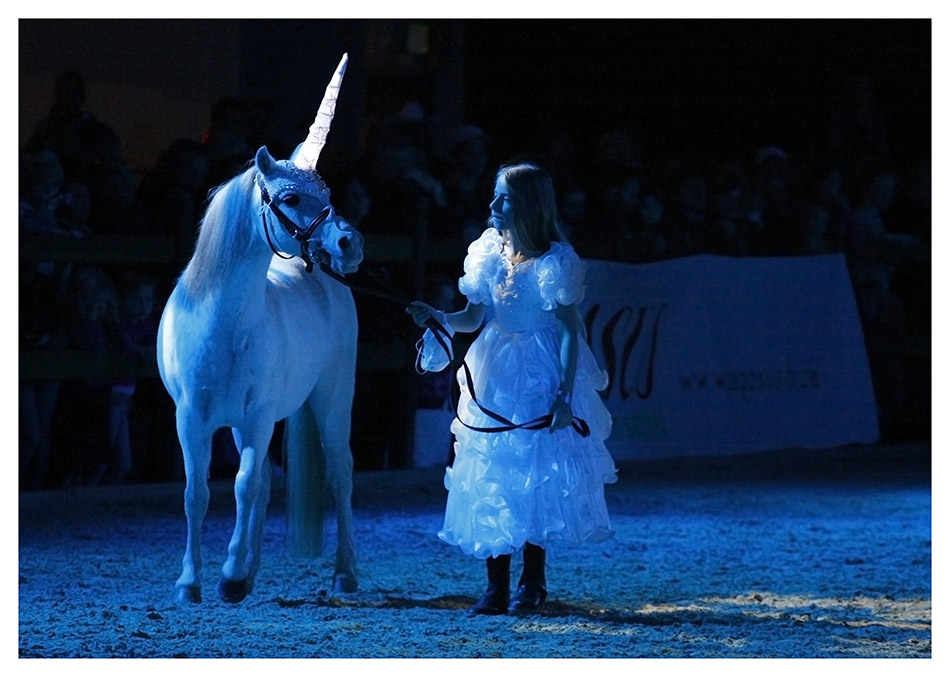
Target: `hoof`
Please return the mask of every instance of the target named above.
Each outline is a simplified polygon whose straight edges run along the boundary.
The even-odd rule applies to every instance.
[[[222,577],[219,581],[217,588],[220,599],[225,602],[233,604],[243,601],[251,591],[251,586],[247,579],[233,581]]]
[[[180,604],[196,604],[202,602],[201,588],[197,585],[192,585],[188,586],[176,586],[176,602]]]
[[[358,585],[356,580],[352,575],[345,573],[338,573],[334,575],[333,584],[333,589],[334,593],[352,593],[357,591]]]

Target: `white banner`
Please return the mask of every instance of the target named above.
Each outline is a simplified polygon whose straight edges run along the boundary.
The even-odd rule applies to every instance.
[[[844,258],[839,255],[786,258],[734,258],[705,255],[641,265],[588,260],[587,293],[581,311],[587,322],[590,344],[598,360],[611,376],[605,401],[615,420],[608,447],[616,460],[678,456],[715,455],[795,447],[816,448],[875,441],[878,436],[876,409],[861,326]]]

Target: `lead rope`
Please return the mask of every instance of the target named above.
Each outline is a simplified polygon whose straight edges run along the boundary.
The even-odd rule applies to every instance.
[[[501,433],[519,429],[530,430],[538,430],[550,427],[553,417],[550,413],[520,424],[514,422],[481,404],[477,398],[470,369],[464,358],[461,363],[466,379],[467,386],[472,400],[483,414],[503,425],[491,427],[473,426],[463,421],[458,415],[458,400],[454,395],[454,389],[452,389],[453,399],[453,409],[456,413],[456,419],[465,427],[474,431],[488,433]],[[445,340],[451,341],[452,337],[446,328],[434,318],[430,318],[426,323],[441,347],[451,361],[452,354]],[[590,436],[590,428],[586,421],[580,417],[573,416],[570,426],[583,438]],[[417,355],[416,365],[418,370],[421,355]]]
[[[453,409],[456,413],[456,418],[463,426],[474,431],[488,433],[501,433],[518,429],[537,430],[550,427],[553,418],[551,414],[545,414],[525,423],[517,424],[481,404],[477,399],[470,370],[463,358],[461,362],[464,371],[469,392],[472,400],[484,414],[503,425],[494,427],[483,427],[468,425],[458,415],[458,399],[455,395],[455,388],[452,389]],[[330,277],[354,291],[377,297],[404,308],[410,303],[405,298],[393,293],[356,284],[331,269],[324,259],[320,258],[318,263],[322,271]],[[451,342],[452,338],[447,329],[434,318],[430,318],[426,323],[446,355],[452,360],[452,353],[445,339]],[[574,416],[570,425],[584,439],[590,435],[590,427],[584,419]],[[421,356],[417,353],[416,366],[418,372]]]

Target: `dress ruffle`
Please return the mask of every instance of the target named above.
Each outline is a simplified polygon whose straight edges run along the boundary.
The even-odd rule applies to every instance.
[[[553,242],[548,252],[537,259],[536,269],[539,280],[543,310],[553,310],[557,304],[572,305],[579,303],[583,300],[586,288],[583,282],[586,271],[586,265],[569,245],[559,242]]]
[[[586,265],[568,243],[552,242],[548,251],[537,258],[535,269],[539,283],[543,310],[553,310],[558,303],[562,305],[572,305],[582,302],[587,288],[583,283],[586,272]],[[463,265],[464,275],[459,281],[459,290],[474,304],[491,304],[492,289],[505,274],[506,267],[502,236],[495,228],[488,228],[474,241],[470,244]]]
[[[480,237],[470,244],[463,265],[464,274],[459,281],[459,290],[474,304],[491,304],[491,286],[496,283],[499,276],[504,274],[503,251],[503,240],[501,235],[495,228],[487,228]]]

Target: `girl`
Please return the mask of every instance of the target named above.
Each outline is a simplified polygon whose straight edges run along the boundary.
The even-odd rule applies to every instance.
[[[576,306],[583,298],[585,266],[557,228],[554,185],[548,173],[531,163],[502,167],[497,175],[491,209],[491,227],[469,246],[458,288],[468,299],[464,310],[448,314],[416,301],[406,309],[419,327],[434,318],[450,332],[478,331],[489,307],[493,316],[473,343],[457,376],[461,389],[457,415],[451,428],[456,440],[454,464],[446,470],[445,485],[449,493],[441,539],[487,562],[488,586],[484,595],[469,611],[477,615],[536,610],[546,599],[545,550],[553,542],[602,542],[613,535],[604,499],[604,484],[616,481],[616,468],[603,442],[610,433],[611,417],[598,394],[608,383],[581,334],[583,330]],[[512,553],[523,549],[524,568],[513,599],[510,595],[510,563]],[[494,412],[516,424],[532,422],[548,413],[550,422],[510,430],[485,412]]]

